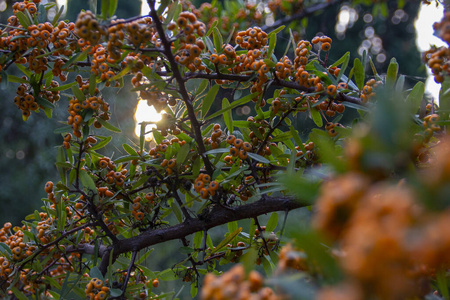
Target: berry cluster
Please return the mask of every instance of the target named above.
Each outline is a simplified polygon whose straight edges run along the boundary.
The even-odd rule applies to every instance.
[[[381,82],[378,82],[374,79],[370,79],[370,80],[366,82],[366,83],[363,87],[361,97],[360,95],[362,103],[367,103],[370,99],[374,98],[376,94],[375,94],[374,90],[377,86],[381,84]]]
[[[214,196],[219,187],[219,184],[215,181],[211,181],[211,177],[209,175],[201,173],[195,180],[194,183],[194,190],[199,194],[202,199],[207,199],[210,195]]]
[[[132,214],[137,221],[141,221],[144,219],[145,215],[150,213],[155,205],[155,200],[158,196],[156,194],[152,192],[148,192],[143,199],[139,196],[133,199],[132,210]]]
[[[86,286],[85,293],[88,298],[89,299],[94,300],[100,300],[107,299],[110,289],[109,287],[105,286],[103,281],[100,279],[96,278],[92,278]]]
[[[92,46],[97,45],[102,35],[106,35],[106,31],[98,22],[96,18],[95,14],[88,10],[80,13],[77,18],[75,25],[75,31],[76,35],[82,39],[81,44],[85,42]]]
[[[216,300],[239,299],[272,300],[282,299],[281,297],[277,296],[271,288],[263,287],[264,282],[262,277],[258,272],[253,270],[246,277],[244,267],[241,265],[237,265],[222,275],[217,277],[211,273],[207,274],[204,279],[201,297],[202,300]]]
[[[446,47],[442,47],[438,48],[434,46],[429,50],[425,52],[423,57],[425,62],[431,70],[434,77],[435,83],[441,83],[444,81],[444,77],[449,74],[449,70],[450,60],[448,59],[450,55],[450,49]]]
[[[424,138],[424,143],[428,143],[435,132],[437,132],[441,131],[441,126],[435,123],[440,120],[440,116],[437,114],[430,114],[426,116],[425,117],[423,123],[424,129],[425,127]]]
[[[79,89],[85,99],[80,99],[75,97],[69,100],[69,104],[68,111],[70,115],[67,120],[68,125],[71,125],[73,130],[73,135],[80,138],[82,134],[80,128],[89,120],[84,120],[84,115],[89,111],[93,111],[93,116],[105,120],[109,120],[109,105],[99,94],[98,87],[94,91],[94,95],[89,95],[89,83],[87,80],[83,80],[81,76],[77,75],[77,81]],[[95,128],[102,128],[101,121],[95,120],[93,124]]]
[[[202,63],[200,56],[201,52],[206,48],[201,38],[206,34],[206,27],[204,23],[197,20],[196,15],[190,12],[182,12],[176,21],[176,25],[173,23],[169,24],[168,29],[181,33],[180,44],[181,46],[175,57],[176,61],[180,64],[188,67],[189,70],[193,72],[196,70],[206,70],[206,67]]]

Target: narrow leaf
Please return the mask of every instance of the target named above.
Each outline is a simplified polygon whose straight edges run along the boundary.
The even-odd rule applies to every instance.
[[[248,156],[254,160],[255,160],[259,162],[268,164],[271,162],[262,156],[255,153],[249,152],[248,151]]]
[[[137,156],[138,154],[132,147],[127,144],[123,144],[122,146],[125,151],[129,154],[131,155],[135,155]]]
[[[1,79],[0,85],[0,89],[3,90],[7,89],[9,80],[8,79],[8,75],[3,69],[0,73],[0,81]]]
[[[213,254],[220,250],[220,249],[224,247],[229,243],[238,235],[239,235],[242,230],[242,227],[240,227],[233,232],[229,234],[213,249],[212,248],[211,254]]]
[[[313,108],[310,108],[310,111],[311,117],[316,125],[316,126],[320,127],[319,128],[323,126],[323,122],[322,117],[320,113],[317,109]]]
[[[425,90],[425,84],[422,82],[418,82],[413,88],[409,95],[407,97],[406,101],[410,106],[410,112],[414,114],[417,113],[417,112],[420,107]]]
[[[72,64],[78,61],[84,60],[87,56],[88,52],[89,52],[91,51],[91,47],[90,47],[86,49],[82,52],[79,52],[71,57],[62,67],[61,65],[61,69],[66,69]]]
[[[266,232],[268,232],[269,233],[274,231],[278,223],[278,214],[275,212],[273,212],[270,217],[266,225]]]
[[[72,91],[75,97],[81,102],[85,101],[86,99],[85,95],[84,94],[78,87],[79,86],[72,86]]]
[[[359,58],[355,58],[354,63],[353,69],[354,71],[355,82],[359,90],[362,90],[364,83],[365,75],[364,68]]]
[[[398,64],[395,58],[392,58],[388,67],[386,78],[386,87],[388,88],[392,88],[396,82],[398,70]]]
[[[221,34],[217,27],[214,27],[213,34],[213,40],[215,48],[218,54],[222,49],[223,45],[223,39]]]
[[[108,12],[109,18],[113,17],[117,9],[118,4],[118,0],[108,0],[110,1],[108,9]]]
[[[203,101],[202,106],[202,117],[205,117],[209,110],[211,106],[214,101],[217,94],[219,90],[220,86],[220,85],[215,84],[217,85],[212,86],[206,95]]]
[[[120,133],[121,131],[120,129],[112,125],[108,122],[104,120],[101,118],[97,118],[97,120],[101,123],[104,128],[111,131]]]
[[[229,132],[232,133],[233,131],[233,122],[232,115],[230,110],[226,110],[230,105],[230,104],[227,98],[223,98],[222,103],[222,109],[225,110],[224,113],[224,121]]]
[[[189,143],[185,143],[178,151],[177,156],[177,165],[184,165],[186,158],[189,153],[191,146]]]
[[[94,192],[96,192],[96,186],[94,181],[90,175],[84,170],[80,170],[79,174],[82,185],[91,191]]]
[[[271,57],[276,45],[277,39],[277,38],[276,34],[273,35],[271,35],[269,39],[268,58],[269,57]]]

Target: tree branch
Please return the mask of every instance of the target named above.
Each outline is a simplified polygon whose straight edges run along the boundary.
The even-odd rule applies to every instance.
[[[300,20],[313,14],[320,10],[322,10],[334,5],[339,4],[343,2],[343,0],[336,0],[334,1],[328,1],[324,3],[320,3],[303,9],[303,10],[298,13],[288,16],[278,20],[272,24],[267,26],[262,26],[261,29],[266,32],[276,28],[284,24],[285,24],[289,23],[293,21]]]
[[[206,151],[201,131],[201,127],[197,119],[193,105],[185,85],[185,81],[180,71],[177,63],[171,49],[171,45],[172,43],[167,36],[156,10],[154,0],[147,0],[150,7],[150,16],[151,16],[156,28],[163,47],[165,56],[169,62],[173,75],[178,84],[178,90],[182,98],[185,103],[191,125],[198,148],[198,152],[204,161],[205,167],[209,175],[212,176],[214,170],[212,164],[209,160],[208,156],[204,154]]]
[[[305,206],[301,201],[288,197],[267,197],[252,203],[236,207],[230,207],[214,206],[208,213],[200,215],[196,218],[187,220],[183,223],[165,228],[150,231],[146,231],[132,238],[121,240],[114,244],[114,253],[113,262],[118,255],[129,252],[135,251],[171,240],[180,239],[199,231],[204,231],[225,224],[229,222],[252,218],[276,211],[288,211]],[[105,275],[109,262],[109,254],[112,249],[110,246],[108,250],[102,249],[102,260],[100,266],[100,271]]]

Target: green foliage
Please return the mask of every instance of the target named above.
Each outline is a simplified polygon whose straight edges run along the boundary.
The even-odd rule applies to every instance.
[[[214,2],[197,8],[187,1],[161,1],[159,8],[150,0],[150,16],[120,20],[120,3],[116,0],[88,1],[92,11],[79,11],[76,24],[55,20],[46,23],[49,5],[15,4],[12,18],[0,33],[0,88],[6,90],[14,86],[17,94],[11,97],[27,123],[39,118],[33,125],[58,119],[65,125],[49,131],[63,137],[63,141],[50,156],[54,156],[59,179],[45,183],[41,209],[27,216],[19,228],[6,223],[0,232],[0,275],[1,293],[26,300],[28,296],[82,299],[87,298],[177,298],[181,292],[170,291],[172,282],[180,279],[190,284],[189,296],[196,297],[202,276],[207,275],[201,298],[215,293],[208,285],[224,266],[242,260],[244,267],[231,269],[241,281],[224,284],[236,289],[245,280],[253,281],[250,293],[263,293],[261,276],[251,270],[258,263],[275,285],[293,293],[296,282],[304,288],[301,298],[311,299],[323,291],[324,286],[338,285],[354,275],[334,252],[348,245],[348,241],[326,235],[327,228],[337,236],[347,234],[338,231],[358,207],[355,203],[337,209],[338,221],[329,228],[320,223],[320,214],[334,209],[326,189],[342,176],[366,185],[416,176],[414,168],[430,162],[422,160],[439,142],[443,124],[448,126],[447,80],[443,82],[441,94],[442,110],[424,102],[424,84],[419,82],[409,91],[396,59],[392,58],[385,77],[379,75],[365,50],[360,59],[355,51],[346,51],[333,60],[332,38],[323,35],[299,42],[293,31],[295,17],[302,18],[305,6],[289,1],[261,3],[262,7],[237,1]],[[111,102],[112,94],[123,89],[135,92],[161,115],[161,121],[141,122],[139,141],[127,137],[127,126],[114,117],[124,112],[123,119],[133,124],[129,102],[121,101]],[[286,228],[278,212],[287,212],[302,208],[317,208],[311,228]],[[337,188],[338,202],[365,200],[355,186],[344,181],[342,192]],[[355,283],[365,296],[381,299],[377,288],[365,290],[375,279],[362,279],[355,275]],[[447,276],[442,267],[435,278],[443,298],[448,298]],[[160,251],[157,245],[173,241],[182,242],[173,250]],[[172,256],[173,264],[151,264],[158,256]],[[267,14],[264,4],[276,19],[273,27],[263,25]],[[389,15],[387,4],[374,5],[381,15]],[[365,74],[368,59],[375,76],[372,80]],[[320,12],[324,4],[313,2],[308,9]],[[49,149],[62,142],[52,141],[43,145]],[[283,43],[286,26],[289,30],[288,44]],[[338,1],[331,1],[324,6],[338,7]],[[416,179],[426,191],[428,182]],[[62,15],[62,9],[56,9],[56,19]],[[213,230],[226,225],[219,235]],[[144,140],[152,132],[152,142]],[[423,106],[432,108],[423,113]],[[291,277],[289,269],[297,270]],[[347,71],[351,59],[354,65]]]

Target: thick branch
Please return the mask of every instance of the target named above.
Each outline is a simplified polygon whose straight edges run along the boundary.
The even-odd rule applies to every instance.
[[[180,224],[169,227],[151,231],[147,231],[135,237],[120,241],[115,244],[114,254],[117,255],[132,251],[136,251],[157,244],[171,240],[183,238],[196,232],[210,229],[227,223],[233,221],[252,218],[275,211],[287,211],[302,207],[305,205],[299,201],[289,197],[268,197],[262,200],[236,207],[230,207],[214,206],[212,210],[206,215],[194,219],[190,219]]]
[[[252,75],[221,74],[213,73],[208,74],[195,72],[196,73],[186,73],[187,80],[195,78],[207,79],[212,80],[217,79],[228,80],[233,81],[246,82],[252,79]],[[281,80],[277,78],[274,81],[272,85],[283,87],[290,88],[300,91],[311,93],[315,92],[315,88],[307,88],[298,84],[294,82],[290,81]],[[360,98],[349,96],[343,93],[338,93],[335,98],[335,99],[339,101],[352,103],[364,106],[366,105],[360,100]]]

